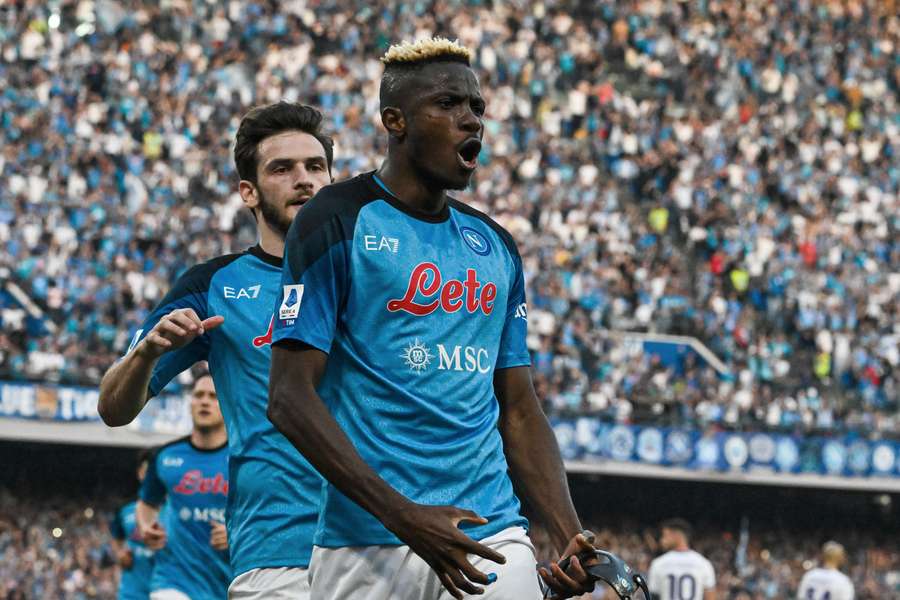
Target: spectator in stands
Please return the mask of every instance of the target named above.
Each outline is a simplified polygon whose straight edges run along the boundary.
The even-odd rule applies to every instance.
[[[897,433],[900,301],[898,69],[900,22],[892,2],[660,2],[656,0],[492,4],[449,0],[412,4],[392,1],[270,4],[239,0],[227,4],[118,1],[99,4],[12,3],[0,10],[0,268],[6,273],[0,295],[0,376],[91,384],[130,341],[120,331],[139,324],[184,266],[255,242],[235,188],[228,142],[247,107],[284,98],[320,105],[333,119],[337,179],[373,168],[384,150],[377,117],[378,57],[388,40],[444,33],[478,50],[475,65],[487,91],[490,146],[482,150],[478,181],[467,200],[489,211],[517,237],[526,272],[537,385],[552,413],[597,412],[618,420],[664,419],[730,426]],[[606,335],[607,329],[694,335],[726,364],[726,377],[703,361],[675,370]]]

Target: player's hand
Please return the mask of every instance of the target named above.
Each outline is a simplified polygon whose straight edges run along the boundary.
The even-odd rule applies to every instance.
[[[166,352],[183,347],[204,333],[221,325],[224,321],[224,317],[216,315],[201,321],[195,311],[189,308],[175,309],[166,315],[158,322],[137,347],[138,351],[152,358],[157,358]]]
[[[592,544],[593,536],[586,532],[577,534],[569,542],[558,562],[551,563],[550,568],[540,567],[538,571],[541,577],[553,592],[552,600],[559,600],[590,592],[594,589],[595,583],[585,571],[578,557],[578,553],[591,552],[595,549]],[[565,571],[558,564],[570,557],[572,557]],[[593,558],[589,564],[596,562],[597,558]]]
[[[118,551],[117,556],[117,562],[122,569],[127,570],[131,569],[133,565],[133,555],[129,547],[124,547]]]
[[[227,531],[225,524],[214,521],[212,524],[210,540],[211,546],[216,550],[223,551],[228,549]]]
[[[167,535],[165,530],[157,520],[148,527],[142,528],[139,531],[144,542],[149,549],[156,551],[160,550],[165,547],[167,540]]]
[[[460,530],[458,526],[462,522],[484,524],[488,521],[471,511],[451,506],[428,506],[411,503],[394,513],[385,525],[429,565],[438,575],[441,582],[453,597],[461,599],[464,594],[482,594],[484,590],[474,584],[488,585],[494,580],[473,566],[468,559],[468,555],[473,554],[503,565],[507,561],[503,555],[475,541]]]

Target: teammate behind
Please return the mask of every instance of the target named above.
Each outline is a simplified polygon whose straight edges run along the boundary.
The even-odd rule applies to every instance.
[[[485,104],[466,49],[448,40],[434,39],[392,47],[384,57],[385,69],[381,84],[381,120],[389,135],[388,156],[379,170],[323,189],[296,218],[286,239],[281,301],[277,304],[270,382],[269,418],[326,478],[311,568],[312,596],[318,600],[435,600],[485,592],[485,598],[527,600],[540,598],[534,552],[513,486],[514,481],[549,531],[556,551],[563,555],[590,549],[572,505],[559,450],[532,386],[526,336],[525,288],[521,260],[512,237],[488,216],[447,196],[445,190],[465,189],[475,171],[482,142]],[[566,574],[555,564],[542,574],[561,598],[593,589],[576,558]]]
[[[658,600],[715,600],[715,571],[709,560],[690,548],[689,544],[692,528],[684,519],[670,519],[661,524],[660,545],[666,552],[652,561],[648,573],[648,586],[654,598]]]
[[[284,236],[300,207],[331,179],[332,141],[322,130],[323,116],[316,108],[294,103],[281,102],[252,109],[242,119],[236,135],[234,155],[240,180],[238,192],[256,219],[259,244],[241,253],[222,256],[188,270],[147,319],[126,356],[109,370],[101,383],[100,412],[108,426],[130,423],[148,399],[159,392],[172,378],[200,360],[208,360],[227,427],[230,459],[230,494],[227,518],[233,579],[229,597],[244,600],[302,600],[308,597],[308,567],[317,517],[321,478],[266,417],[273,307],[280,288]]]
[[[148,600],[150,592],[150,583],[154,562],[154,552],[145,545],[137,525],[135,512],[137,502],[133,501],[120,508],[111,524],[112,545],[121,571],[117,600]],[[137,478],[139,483],[143,482],[147,471],[150,453],[143,449],[138,456]]]
[[[855,595],[851,580],[838,569],[846,562],[846,552],[842,545],[834,541],[829,541],[822,546],[822,567],[812,569],[805,573],[798,589],[798,600],[853,600]]]
[[[195,379],[191,395],[191,413],[193,428],[189,436],[162,446],[154,455],[142,484],[136,510],[138,527],[143,539],[149,548],[157,550],[151,583],[151,600],[221,600],[225,598],[230,577],[227,536],[224,523],[228,484],[228,461],[226,433],[212,377],[204,372]],[[160,520],[160,510],[165,502],[164,519]]]

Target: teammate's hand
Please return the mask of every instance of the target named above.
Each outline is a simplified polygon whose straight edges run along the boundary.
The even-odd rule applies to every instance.
[[[174,310],[166,315],[158,322],[137,347],[138,351],[152,358],[156,358],[171,350],[183,347],[200,335],[221,325],[224,321],[224,316],[213,316],[201,321],[195,311],[188,308]]]
[[[438,575],[445,588],[456,598],[461,599],[464,592],[470,594],[483,594],[483,588],[477,587],[474,583],[486,585],[494,580],[476,568],[467,560],[470,553],[501,564],[507,562],[503,555],[475,541],[460,530],[458,526],[462,522],[484,524],[488,521],[471,511],[451,506],[430,506],[411,503],[394,513],[385,525],[427,563]]]
[[[215,549],[221,551],[227,550],[228,548],[227,532],[225,524],[214,521],[212,523],[210,541],[211,546]]]
[[[120,549],[117,553],[117,562],[122,569],[127,570],[131,569],[133,565],[133,555],[130,548],[125,547]]]
[[[579,553],[593,551],[592,538],[588,538],[584,533],[579,533],[570,540],[558,562],[551,563],[549,571],[546,567],[540,567],[538,571],[541,577],[553,592],[552,600],[558,600],[568,598],[590,592],[594,589],[595,583],[584,570],[578,557]],[[558,564],[570,557],[572,557],[565,571]],[[596,557],[591,561],[596,562]]]
[[[165,530],[157,520],[148,527],[140,529],[140,533],[143,540],[149,549],[156,551],[164,548],[167,542],[167,535]]]

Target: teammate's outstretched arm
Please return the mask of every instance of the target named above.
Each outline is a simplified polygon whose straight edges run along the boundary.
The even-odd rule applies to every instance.
[[[185,347],[197,337],[222,324],[224,317],[215,316],[202,320],[192,308],[180,308],[171,311],[160,319],[143,339],[124,357],[110,368],[101,380],[98,411],[104,422],[110,426],[121,426],[130,423],[140,412],[148,400],[151,377],[158,361],[165,353]]]
[[[463,593],[478,594],[482,590],[473,583],[489,584],[488,576],[474,567],[467,559],[467,554],[474,554],[501,564],[506,561],[503,555],[471,539],[458,528],[459,523],[465,521],[481,524],[488,522],[471,511],[451,506],[427,506],[414,503],[398,492],[380,477],[360,456],[315,390],[324,372],[328,354],[299,342],[284,342],[273,347],[272,354],[268,416],[275,426],[332,485],[375,517],[431,566],[450,593],[457,598],[463,598]]]
[[[566,573],[553,562],[550,572],[542,568],[541,575],[559,598],[590,591],[593,587],[575,555],[580,552],[593,549],[590,542],[581,535],[582,528],[571,499],[564,468],[557,442],[534,391],[529,366],[521,366],[497,370],[494,376],[494,389],[500,405],[499,427],[512,480],[517,488],[537,513],[537,517],[548,530],[553,544],[561,558],[573,557]]]

